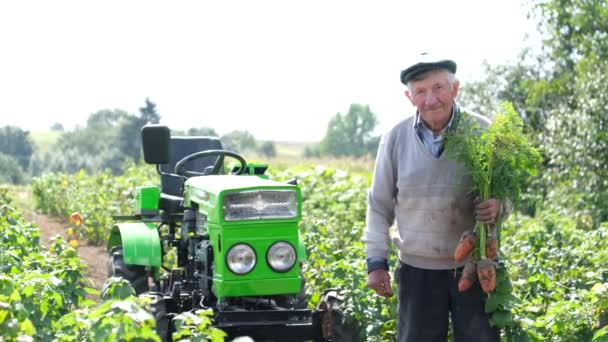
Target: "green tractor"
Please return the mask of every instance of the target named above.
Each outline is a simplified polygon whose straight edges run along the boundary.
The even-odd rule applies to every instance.
[[[247,163],[241,155],[224,149],[217,138],[203,137],[172,137],[167,126],[149,125],[141,129],[145,163],[156,164],[162,186],[142,186],[137,189],[135,215],[117,216],[108,243],[110,276],[123,278],[129,281],[139,295],[153,298],[151,307],[157,323],[157,332],[164,341],[171,341],[172,317],[182,312],[205,308],[213,308],[215,326],[225,331],[229,338],[245,336],[264,341],[351,341],[355,339],[353,329],[347,329],[339,306],[341,299],[335,290],[325,290],[317,309],[309,309],[304,290],[305,281],[300,270],[307,255],[297,226],[301,218],[301,192],[295,181],[284,183],[269,180],[265,173],[268,165]],[[173,267],[164,267],[169,250],[173,250]],[[224,167],[226,158],[234,159],[233,167]]]

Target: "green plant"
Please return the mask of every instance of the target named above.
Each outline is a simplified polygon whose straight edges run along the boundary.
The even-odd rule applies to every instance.
[[[206,310],[198,310],[194,312],[185,312],[175,317],[174,322],[176,332],[172,334],[173,341],[189,341],[193,342],[198,341],[203,341],[220,342],[225,340],[226,334],[225,332],[212,326],[213,320],[212,321],[213,311],[210,309]]]
[[[472,178],[472,191],[476,192],[482,201],[495,198],[502,202],[517,200],[529,176],[534,175],[542,160],[540,154],[528,141],[523,132],[523,123],[511,103],[506,102],[501,105],[501,112],[495,115],[494,119],[487,129],[482,129],[474,117],[462,112],[459,117],[455,129],[446,134],[446,151],[449,157],[463,164],[465,174]],[[478,222],[475,229],[477,238],[476,245],[473,255],[478,267],[479,280],[485,293],[497,292],[486,301],[486,312],[491,313],[491,324],[501,328],[513,325],[510,310],[515,299],[512,295],[505,267],[501,263],[495,272],[495,265],[486,255],[486,248],[489,226]],[[496,223],[498,245],[500,246],[500,233],[501,219]],[[496,276],[497,286],[493,285]]]

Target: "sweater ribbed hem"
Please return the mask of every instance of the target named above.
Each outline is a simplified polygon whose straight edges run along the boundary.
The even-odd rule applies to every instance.
[[[448,270],[457,268],[461,267],[466,263],[468,259],[460,263],[455,263],[452,258],[442,259],[437,258],[435,259],[413,255],[409,255],[400,253],[399,260],[404,263],[417,268],[435,270]]]

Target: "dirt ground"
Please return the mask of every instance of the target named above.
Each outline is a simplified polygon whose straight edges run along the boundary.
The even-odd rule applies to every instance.
[[[26,220],[35,224],[40,228],[42,242],[46,247],[53,236],[58,234],[67,239],[67,230],[69,227],[68,218],[62,220],[45,215],[38,212],[34,209],[33,200],[29,188],[22,188],[13,193],[17,207],[21,210]],[[78,253],[82,262],[86,267],[86,277],[89,287],[100,291],[107,277],[107,270],[108,256],[104,246],[89,246],[86,241],[78,241]],[[99,296],[91,296],[91,299],[97,300]]]

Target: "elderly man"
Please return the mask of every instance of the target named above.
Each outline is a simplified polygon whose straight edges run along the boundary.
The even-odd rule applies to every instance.
[[[470,191],[471,179],[467,177],[463,180],[457,162],[447,159],[443,150],[442,135],[457,123],[459,115],[463,115],[455,101],[459,88],[459,82],[455,77],[456,63],[448,59],[438,59],[424,53],[417,62],[401,72],[401,82],[407,86],[405,94],[417,110],[414,116],[405,119],[383,136],[378,151],[373,179],[368,199],[367,223],[364,237],[368,268],[368,286],[381,296],[392,297],[390,276],[388,272],[389,229],[396,219],[397,233],[393,240],[399,251],[399,263],[394,275],[399,286],[398,341],[414,342],[447,341],[449,314],[453,323],[454,341],[499,341],[498,330],[490,327],[488,317],[484,312],[483,294],[478,283],[472,288],[462,293],[458,291],[458,283],[463,264],[455,264],[453,254],[462,232],[473,227],[476,220],[492,225],[502,208],[496,199],[478,202]],[[490,121],[480,116],[472,114],[482,127],[487,127]]]

